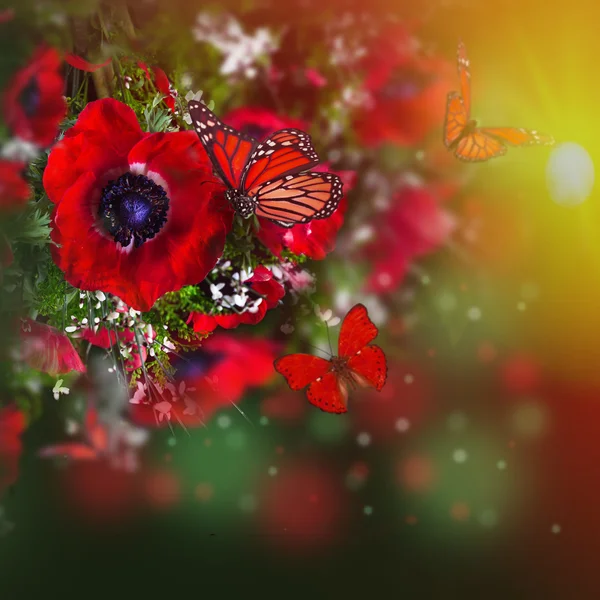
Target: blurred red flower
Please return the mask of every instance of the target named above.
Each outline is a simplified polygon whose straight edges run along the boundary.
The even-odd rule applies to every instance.
[[[364,88],[367,98],[366,104],[355,114],[354,127],[362,143],[367,146],[376,146],[385,143],[407,146],[418,144],[434,129],[441,126],[445,112],[446,98],[448,91],[455,82],[455,70],[453,64],[441,58],[425,56],[419,49],[417,41],[405,27],[396,25],[390,27],[375,39],[373,46],[364,61],[363,66],[367,73]]]
[[[373,271],[368,283],[369,290],[380,293],[394,290],[400,285],[413,258],[434,252],[447,240],[455,227],[455,220],[451,214],[441,208],[438,201],[427,187],[406,186],[394,196],[391,208],[381,213],[375,220],[374,229],[377,233],[374,239],[366,244],[365,249],[368,258],[373,264]]]
[[[86,290],[100,290],[114,294],[136,310],[147,311],[162,294],[203,280],[222,254],[226,235],[231,226],[232,213],[222,199],[223,186],[213,176],[210,162],[195,132],[143,134],[132,109],[112,98],[90,102],[80,115],[78,121],[52,150],[44,176],[44,185],[50,200],[56,204],[53,216],[51,238],[58,246],[52,246],[53,259],[73,286]]]
[[[172,362],[176,369],[175,381],[162,386],[151,384],[151,392],[143,381],[138,382],[136,393],[132,399],[131,414],[132,420],[140,425],[162,427],[171,422],[193,427],[203,425],[220,409],[228,407],[242,399],[248,388],[263,385],[274,375],[273,363],[280,349],[274,342],[256,337],[242,336],[233,337],[223,333],[218,333],[203,341],[201,347]]]
[[[49,146],[56,138],[59,126],[68,111],[64,94],[65,81],[61,71],[62,61],[57,50],[51,48],[39,47],[27,65],[16,73],[9,82],[4,95],[4,105],[5,121],[14,135],[44,147]]]
[[[25,163],[3,160],[0,159],[0,210],[12,209],[23,206],[32,194],[28,184],[23,178],[22,173],[25,168]]]
[[[261,414],[271,419],[276,420],[281,423],[295,424],[303,418],[307,411],[309,405],[303,394],[287,390],[281,389],[278,393],[269,396],[263,399],[261,403]]]
[[[193,311],[189,316],[188,323],[192,323],[194,331],[198,333],[206,333],[214,331],[218,326],[227,329],[237,328],[241,324],[256,324],[264,318],[268,309],[274,308],[285,295],[285,288],[274,279],[272,271],[260,264],[254,271],[251,277],[244,279],[243,283],[247,290],[248,302],[239,308],[239,312],[223,312],[213,315]],[[221,296],[228,296],[225,283],[209,286],[213,290],[213,299],[218,301]],[[257,297],[257,305],[251,302],[253,296]]]
[[[25,415],[13,404],[0,408],[0,499],[5,490],[16,482],[18,475],[19,460],[22,450],[22,446],[21,435],[25,429]]]
[[[431,414],[433,393],[430,376],[418,362],[390,360],[388,367],[388,377],[385,385],[380,392],[371,389],[363,390],[353,403],[351,410],[353,428],[356,433],[365,432],[369,433],[374,443],[387,443],[405,432],[418,426]]]
[[[21,341],[18,353],[20,359],[27,363],[31,368],[47,373],[53,376],[68,373],[72,371],[86,372],[86,368],[70,340],[66,335],[57,329],[48,325],[28,319],[23,319],[21,329]]]
[[[274,534],[267,537],[287,551],[294,552],[314,552],[315,548],[335,542],[342,531],[349,513],[342,508],[348,505],[341,483],[334,473],[319,463],[312,463],[283,465],[279,474],[268,481],[262,493],[261,511],[260,516],[262,530]]]
[[[240,107],[229,112],[223,118],[224,123],[261,141],[279,130],[289,128],[299,129],[304,131],[308,128],[308,124],[304,121],[275,113],[271,110],[259,107]]]

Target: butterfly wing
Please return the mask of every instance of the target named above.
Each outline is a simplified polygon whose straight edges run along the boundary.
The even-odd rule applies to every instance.
[[[506,146],[499,140],[485,133],[481,130],[477,129],[459,140],[454,152],[456,157],[464,161],[473,162],[483,161],[506,154]]]
[[[341,326],[338,346],[340,357],[352,358],[376,337],[378,333],[377,327],[373,324],[368,315],[366,307],[362,304],[357,304],[347,314]]]
[[[291,389],[300,390],[308,386],[306,394],[310,403],[326,412],[337,413],[347,412],[347,388],[336,374],[331,371],[331,362],[322,358],[305,354],[293,354],[281,357],[274,362],[275,369],[284,376]]]
[[[305,171],[319,164],[319,159],[312,145],[309,135],[297,129],[284,129],[275,133],[257,146],[249,158],[247,168],[244,173],[242,183],[243,190],[249,195],[253,195],[257,188],[266,183],[285,176]]]
[[[309,402],[323,411],[338,414],[347,412],[347,401],[348,395],[346,386],[340,378],[334,372],[329,372],[315,382],[311,383],[306,392]]]
[[[274,364],[275,370],[285,377],[288,384],[292,390],[301,390],[321,377],[325,376],[331,368],[331,362],[325,359],[310,354],[295,354],[287,355],[275,360]]]
[[[491,136],[505,143],[515,146],[546,145],[552,145],[556,142],[553,137],[533,130],[521,128],[499,127],[485,127],[478,130],[485,135]]]
[[[358,351],[348,362],[347,365],[358,377],[359,383],[373,385],[379,392],[383,387],[387,378],[387,363],[385,354],[379,346],[373,345],[369,345]]]
[[[467,56],[464,44],[460,41],[458,45],[457,54],[457,64],[462,98],[467,122],[470,114],[470,98],[471,94],[470,87],[470,81],[471,77],[470,70],[470,62]]]
[[[241,189],[243,176],[252,153],[256,146],[256,139],[237,131],[221,122],[204,104],[196,101],[190,101],[188,106],[193,125],[212,162],[215,169],[224,182],[233,189]]]
[[[444,124],[444,144],[448,147],[458,140],[463,132],[468,122],[468,114],[461,96],[456,92],[452,92],[448,94],[446,112]]]
[[[290,175],[274,181],[268,181],[255,190],[251,192],[257,202],[255,214],[260,217],[265,217],[284,227],[291,227],[298,223],[305,223],[313,219],[321,219],[329,217],[336,209],[343,195],[343,186],[339,177],[331,173],[321,173],[309,172],[296,175]]]

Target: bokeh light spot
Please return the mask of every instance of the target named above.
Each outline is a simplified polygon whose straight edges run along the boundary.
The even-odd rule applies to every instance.
[[[447,422],[447,426],[449,430],[457,433],[465,430],[468,423],[468,419],[465,413],[458,411],[451,413],[448,417]]]
[[[581,145],[571,142],[559,144],[551,153],[546,168],[546,181],[549,192],[555,203],[562,206],[575,206],[584,202],[591,194],[595,178],[593,162],[588,152]]]
[[[230,416],[225,414],[226,415],[220,415],[217,419],[217,424],[220,428],[225,429],[231,426],[232,421]]]
[[[470,515],[470,509],[468,505],[464,502],[457,502],[452,505],[450,512],[451,518],[457,521],[465,521],[469,519]]]
[[[410,423],[408,419],[404,418],[400,418],[396,420],[395,424],[395,428],[398,432],[403,433],[404,433],[409,430],[410,426]]]
[[[452,456],[454,461],[455,462],[460,464],[465,462],[468,458],[468,454],[466,450],[461,448],[457,448],[459,449],[455,449]]]
[[[561,531],[561,527],[560,525],[555,523],[556,524],[553,524],[551,528],[551,532],[554,534],[559,534]]]
[[[523,403],[516,407],[512,415],[512,424],[515,432],[523,438],[532,439],[538,438],[546,432],[548,427],[548,416],[547,411],[544,406],[537,402],[533,401]]]
[[[241,510],[246,513],[250,513],[256,511],[258,504],[256,497],[252,494],[248,493],[242,495],[239,500],[238,505]]]
[[[478,519],[481,525],[487,528],[492,528],[496,526],[499,519],[496,510],[488,508],[481,511],[478,517]]]
[[[357,437],[357,443],[362,447],[366,447],[370,445],[371,441],[371,435],[367,432],[361,432]]]

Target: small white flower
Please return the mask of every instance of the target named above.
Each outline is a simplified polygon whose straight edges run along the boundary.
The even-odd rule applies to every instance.
[[[158,414],[158,419],[161,423],[165,417],[169,421],[171,417],[171,412],[172,404],[166,400],[161,402],[154,405],[154,409]]]
[[[284,334],[291,334],[294,330],[295,329],[293,325],[289,323],[285,323],[287,324],[282,325],[280,329]]]
[[[61,387],[63,382],[63,380],[59,378],[52,389],[55,400],[59,400],[59,398],[61,394],[68,395],[70,392],[69,388],[65,387]]]
[[[101,291],[96,291],[95,293],[95,297],[101,302],[105,301],[106,299],[106,295]]]
[[[248,307],[247,311],[253,314],[259,311],[259,307],[263,301],[263,298],[258,298],[257,301]]]
[[[244,290],[243,289],[242,294],[235,294],[233,298],[235,306],[244,307],[248,298]]]
[[[199,91],[195,93],[191,90],[185,95],[185,99],[188,103],[189,102],[193,100],[198,102],[202,99],[203,91]],[[186,87],[183,83],[184,76],[182,76],[182,84]],[[189,77],[190,81],[190,85],[191,83],[191,77]]]
[[[221,283],[217,284],[210,284],[210,289],[212,296],[212,300],[217,300],[223,297],[223,295],[220,290],[224,287],[225,287],[225,283]]]
[[[141,400],[143,400],[146,396],[145,386],[142,382],[138,381],[136,385],[137,385],[136,391],[130,401],[131,404],[140,404]]]

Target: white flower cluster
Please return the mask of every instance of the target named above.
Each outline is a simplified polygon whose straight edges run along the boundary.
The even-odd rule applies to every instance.
[[[208,13],[200,13],[197,17],[196,23],[193,29],[193,35],[197,41],[209,43],[220,51],[223,56],[223,61],[220,68],[220,73],[225,76],[231,76],[242,75],[249,79],[256,77],[258,70],[257,64],[277,49],[278,45],[276,40],[270,31],[266,28],[259,28],[252,34],[245,33],[239,22],[232,15],[216,15]]]
[[[222,281],[215,283],[210,283],[210,291],[212,299],[215,303],[218,311],[228,310],[239,313],[244,312],[256,313],[264,299],[260,296],[256,299],[256,293],[252,291],[250,287],[243,282],[252,277],[254,271],[250,268],[247,270],[241,269],[237,272],[231,273],[231,261],[225,261],[216,267],[211,273],[213,276],[225,276],[228,280],[228,284]]]

